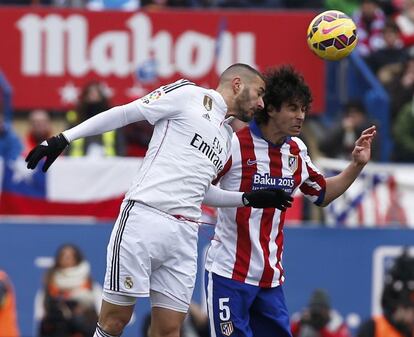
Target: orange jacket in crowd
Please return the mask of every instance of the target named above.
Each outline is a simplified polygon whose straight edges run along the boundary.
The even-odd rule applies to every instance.
[[[20,335],[18,326],[17,321],[16,306],[16,302],[14,290],[12,285],[7,275],[4,271],[0,270],[0,282],[4,283],[6,287],[6,293],[3,299],[0,299],[0,337],[19,337]]]

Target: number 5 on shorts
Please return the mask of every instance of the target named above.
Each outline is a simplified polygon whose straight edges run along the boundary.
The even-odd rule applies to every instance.
[[[229,302],[229,298],[228,297],[226,298],[219,298],[219,311],[220,309],[219,317],[221,321],[228,321],[230,318],[230,309],[227,303]]]

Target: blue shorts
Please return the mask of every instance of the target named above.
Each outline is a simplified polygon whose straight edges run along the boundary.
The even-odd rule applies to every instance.
[[[289,316],[285,301],[283,290],[281,286],[270,288],[263,288],[247,284],[217,275],[213,273],[205,272],[205,280],[208,312],[209,316],[211,337],[227,336],[238,337],[292,337],[290,327]]]

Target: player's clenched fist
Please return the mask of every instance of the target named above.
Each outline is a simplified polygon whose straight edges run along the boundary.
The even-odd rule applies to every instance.
[[[293,199],[291,196],[282,189],[263,189],[250,192],[245,192],[243,195],[243,202],[245,206],[250,206],[254,208],[276,208],[283,211],[287,208],[291,207]]]
[[[59,134],[48,139],[35,147],[30,151],[25,160],[27,163],[27,168],[34,169],[42,158],[46,156],[46,161],[42,168],[43,173],[44,171],[45,173],[50,166],[69,144],[68,140],[62,135],[64,134]]]

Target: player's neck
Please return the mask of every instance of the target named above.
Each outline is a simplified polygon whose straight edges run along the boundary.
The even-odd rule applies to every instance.
[[[287,136],[277,130],[269,123],[266,124],[263,124],[259,126],[264,139],[269,142],[275,145],[281,145],[285,141],[286,137]]]

